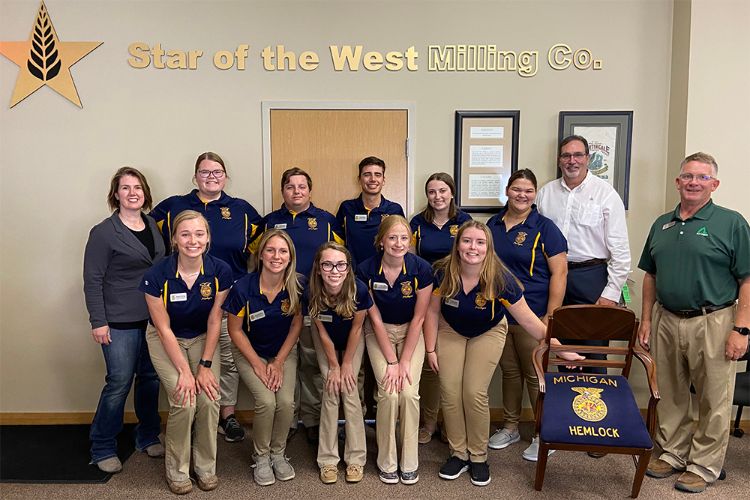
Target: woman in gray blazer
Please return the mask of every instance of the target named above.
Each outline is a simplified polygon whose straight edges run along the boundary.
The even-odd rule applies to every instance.
[[[114,473],[123,469],[117,454],[116,438],[122,429],[125,402],[135,376],[134,407],[139,421],[135,432],[136,448],[153,457],[164,456],[164,449],[159,440],[160,420],[158,412],[159,380],[150,359],[145,336],[149,315],[144,296],[137,288],[146,270],[165,256],[165,247],[155,221],[142,212],[152,207],[152,198],[148,184],[142,173],[132,167],[122,167],[113,175],[107,201],[114,214],[91,229],[85,251],[83,271],[86,305],[89,313],[93,340],[102,346],[107,373],[90,432],[92,462],[105,472]]]

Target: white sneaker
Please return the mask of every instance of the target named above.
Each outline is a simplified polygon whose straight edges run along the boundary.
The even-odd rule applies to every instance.
[[[538,458],[539,448],[539,437],[534,437],[530,445],[523,451],[522,458],[528,461],[536,462]],[[552,454],[557,450],[548,450],[548,457]]]
[[[520,439],[520,434],[517,429],[513,430],[504,428],[497,431],[490,437],[488,447],[494,449],[503,449],[514,443],[518,442]]]

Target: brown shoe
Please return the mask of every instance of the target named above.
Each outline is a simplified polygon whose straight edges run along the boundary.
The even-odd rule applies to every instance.
[[[217,488],[219,482],[217,475],[208,475],[201,477],[197,477],[197,484],[200,489],[204,491],[211,491]]]
[[[707,483],[704,479],[695,473],[686,471],[679,476],[675,484],[675,488],[678,490],[693,493],[701,493],[706,489]]]
[[[418,443],[421,444],[426,444],[430,442],[432,438],[433,433],[428,430],[428,429],[424,427],[420,427],[418,431]]]
[[[587,454],[589,457],[597,459],[605,457],[607,454],[608,453],[596,452],[587,452]]]
[[[320,477],[321,481],[325,484],[332,484],[337,482],[338,474],[337,466],[333,464],[329,464],[321,467],[320,470]]]
[[[668,477],[680,471],[667,462],[661,459],[657,459],[652,457],[649,463],[647,468],[646,475],[653,478],[659,479]]]
[[[174,481],[167,480],[169,488],[171,492],[178,495],[182,495],[190,493],[193,488],[192,483],[189,479],[185,481],[172,482]]]
[[[349,464],[346,469],[346,481],[351,483],[355,483],[360,482],[363,478],[363,466],[354,464]]]

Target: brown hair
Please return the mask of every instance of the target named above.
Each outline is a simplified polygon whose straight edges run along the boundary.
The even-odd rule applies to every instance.
[[[284,186],[288,183],[291,176],[300,175],[304,176],[307,181],[309,191],[312,191],[312,181],[310,175],[299,167],[292,167],[283,172],[281,179],[281,190],[284,191]]]
[[[449,188],[451,192],[452,198],[449,205],[448,216],[450,220],[455,216],[458,210],[457,209],[455,201],[455,195],[456,189],[454,180],[449,174],[442,172],[434,173],[429,177],[425,183],[425,195],[427,195],[429,181],[440,181],[445,183]],[[427,223],[432,223],[434,220],[434,211],[429,202],[423,212],[423,216]]]
[[[583,136],[579,135],[570,135],[563,139],[560,143],[558,149],[558,159],[562,151],[562,148],[569,143],[575,141],[580,141],[584,145],[585,153],[588,157],[589,153],[589,145],[587,140]]]
[[[513,173],[509,178],[507,184],[506,189],[509,189],[513,183],[518,179],[524,179],[529,181],[533,184],[535,191],[538,187],[536,177],[532,170],[528,169],[521,169]]]
[[[383,174],[385,174],[386,167],[385,162],[381,159],[372,155],[361,160],[358,166],[359,177],[361,176],[363,168],[367,166],[372,165],[382,167],[383,170]]]
[[[308,286],[309,294],[309,313],[311,318],[317,318],[324,310],[333,309],[341,318],[352,318],[356,310],[356,285],[355,274],[352,268],[352,259],[351,254],[345,246],[329,241],[320,246],[315,255]],[[348,267],[347,274],[343,282],[340,293],[334,296],[327,293],[322,277],[320,265],[323,252],[329,249],[335,250],[344,253]]]
[[[284,315],[292,316],[298,313],[301,309],[300,298],[302,288],[296,268],[296,252],[294,244],[290,237],[285,231],[278,229],[272,229],[263,233],[259,241],[257,252],[253,255],[255,268],[259,275],[263,272],[261,257],[264,250],[271,238],[275,237],[279,237],[285,241],[289,249],[290,259],[283,278],[284,286],[288,293],[290,304],[289,311]]]
[[[197,159],[195,163],[194,175],[197,175],[198,170],[200,163],[204,160],[215,161],[213,162],[219,163],[226,174],[226,168],[223,159],[217,154],[213,152],[205,152],[200,154]]]
[[[684,166],[684,165],[692,161],[694,161],[706,164],[711,165],[714,171],[714,175],[718,175],[718,171],[719,167],[714,157],[707,153],[701,152],[697,152],[688,156],[682,161],[680,165],[681,170]]]
[[[107,196],[107,203],[112,211],[119,209],[119,201],[116,197],[116,194],[119,189],[120,180],[123,176],[127,175],[135,177],[139,180],[143,191],[144,199],[144,203],[142,209],[149,210],[152,208],[153,201],[148,183],[144,175],[138,170],[132,167],[126,166],[118,169],[111,180],[109,192]]]
[[[179,225],[183,222],[189,220],[197,219],[202,221],[205,227],[209,240],[204,253],[207,253],[210,247],[210,237],[211,239],[210,227],[206,218],[201,214],[193,210],[184,210],[177,215],[172,222],[170,236],[171,248],[175,253],[177,249],[175,239]]]
[[[406,227],[409,237],[410,242],[412,238],[412,233],[411,228],[407,220],[402,215],[390,215],[382,219],[375,237],[374,242],[375,247],[380,250],[382,241],[388,232],[393,229],[394,226],[401,224]]]

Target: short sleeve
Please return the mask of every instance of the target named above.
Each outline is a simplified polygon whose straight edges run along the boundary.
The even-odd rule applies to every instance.
[[[561,253],[567,252],[568,248],[567,241],[558,227],[550,219],[546,219],[544,224],[543,235],[544,252],[548,257],[552,257]]]
[[[139,290],[144,293],[155,297],[161,297],[162,294],[161,281],[158,276],[157,268],[158,264],[151,267],[144,275],[139,286]]]
[[[742,280],[750,276],[750,227],[747,222],[741,215],[736,214],[737,219],[737,223],[733,233],[733,257],[731,263],[731,271],[735,279]]]
[[[216,277],[218,280],[218,285],[219,291],[224,291],[232,287],[233,281],[233,275],[231,270],[229,266],[224,262],[218,259],[213,259],[216,266]]]
[[[647,273],[652,274],[652,275],[656,274],[656,265],[652,257],[650,250],[651,246],[651,242],[654,232],[654,226],[652,225],[651,229],[645,243],[639,262],[638,267]]]
[[[502,299],[506,301],[511,304],[517,303],[523,296],[523,290],[521,285],[516,278],[515,280],[512,276],[508,276],[505,289],[502,295]]]
[[[223,310],[235,316],[241,317],[245,315],[246,298],[245,297],[243,291],[247,289],[248,285],[247,275],[236,282],[234,286],[230,290],[228,295],[222,306]]]
[[[362,281],[358,279],[356,282],[356,299],[357,311],[369,310],[373,306],[373,301],[371,296],[366,285]]]
[[[431,265],[425,260],[416,256],[418,264],[417,269],[418,289],[423,289],[428,286],[433,285],[434,281],[433,271]]]

